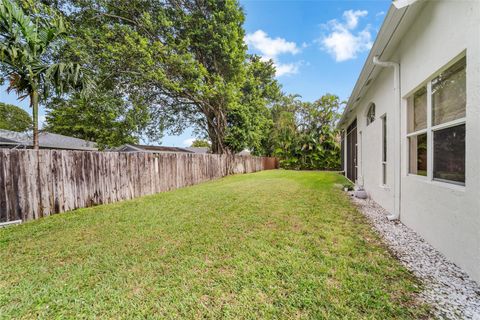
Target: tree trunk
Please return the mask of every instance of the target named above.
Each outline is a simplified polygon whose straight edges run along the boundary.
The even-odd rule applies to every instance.
[[[209,115],[210,118],[207,121],[208,129],[208,133],[211,143],[211,149],[212,153],[217,154],[228,154],[231,152],[225,144],[225,136],[226,122],[225,117],[220,113],[222,112],[217,112],[217,113]]]
[[[222,141],[222,137],[219,137],[214,127],[209,125],[208,132],[211,143],[211,149],[212,153],[217,154],[221,154],[225,153],[224,151],[224,147]]]
[[[33,147],[34,151],[39,149],[39,145],[38,134],[39,134],[38,129],[38,114],[39,102],[38,93],[37,91],[33,91],[31,95],[31,101],[33,117]]]

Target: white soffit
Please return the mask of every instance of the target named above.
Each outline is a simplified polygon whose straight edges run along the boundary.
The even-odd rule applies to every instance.
[[[419,0],[393,0],[393,5],[398,9],[400,9],[410,5],[414,3]]]

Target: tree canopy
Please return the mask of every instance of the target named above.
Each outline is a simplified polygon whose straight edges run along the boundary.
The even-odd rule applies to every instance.
[[[208,138],[214,153],[230,153],[259,146],[263,129],[268,120],[268,107],[280,94],[280,87],[274,77],[275,70],[271,62],[265,62],[254,56],[249,56],[243,39],[245,34],[243,27],[244,14],[236,0],[207,0],[203,1],[185,0],[169,0],[161,2],[141,0],[78,0],[55,1],[54,6],[60,11],[73,27],[71,40],[62,54],[70,59],[82,61],[83,65],[95,71],[96,81],[102,92],[115,92],[130,106],[145,104],[149,110],[149,122],[140,126],[144,133],[158,139],[163,132],[178,134],[188,127],[193,127],[197,136]],[[53,112],[50,118],[54,128],[54,118],[59,113]]]
[[[50,132],[79,138],[91,141],[95,141],[100,149],[118,146],[124,144],[137,144],[142,137],[145,128],[148,124],[150,118],[148,107],[144,104],[132,104],[128,101],[123,100],[121,96],[115,94],[111,91],[100,93],[99,91],[94,95],[87,97],[76,94],[66,99],[57,98],[51,100],[47,108],[46,124],[44,129]]]
[[[195,139],[192,143],[190,147],[194,147],[201,148],[201,147],[210,148],[210,143],[206,140],[199,139]]]
[[[26,131],[32,127],[32,120],[30,115],[26,111],[19,107],[14,105],[2,103],[0,101],[0,129],[21,132]]]

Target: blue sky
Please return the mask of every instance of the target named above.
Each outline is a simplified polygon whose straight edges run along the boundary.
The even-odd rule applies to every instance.
[[[391,0],[372,0],[368,1],[354,0],[281,1],[277,0],[239,0],[246,13],[245,29],[247,34],[245,39],[249,47],[249,52],[258,54],[267,59],[273,59],[277,67],[277,78],[283,87],[283,91],[290,94],[300,94],[303,101],[313,101],[325,93],[333,93],[343,99],[347,99],[360,72],[367,55],[391,3]],[[193,137],[190,129],[179,136],[165,136],[162,145],[188,146]],[[18,102],[13,94],[7,95],[4,85],[0,90],[0,101],[19,105],[29,112],[28,101]],[[41,109],[40,118],[45,113]]]

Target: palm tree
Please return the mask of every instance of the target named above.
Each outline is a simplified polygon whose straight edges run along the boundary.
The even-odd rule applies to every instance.
[[[11,0],[0,0],[0,76],[8,81],[8,87],[7,92],[14,91],[18,96],[19,101],[29,97],[31,107],[33,111],[33,143],[34,149],[38,149],[38,111],[40,102],[45,100],[53,89],[58,95],[74,90],[88,90],[91,86],[79,64],[68,62],[53,62],[52,57],[62,43],[66,35],[66,28],[61,17],[53,15],[48,18],[39,14],[32,18],[28,15],[16,4]]]

